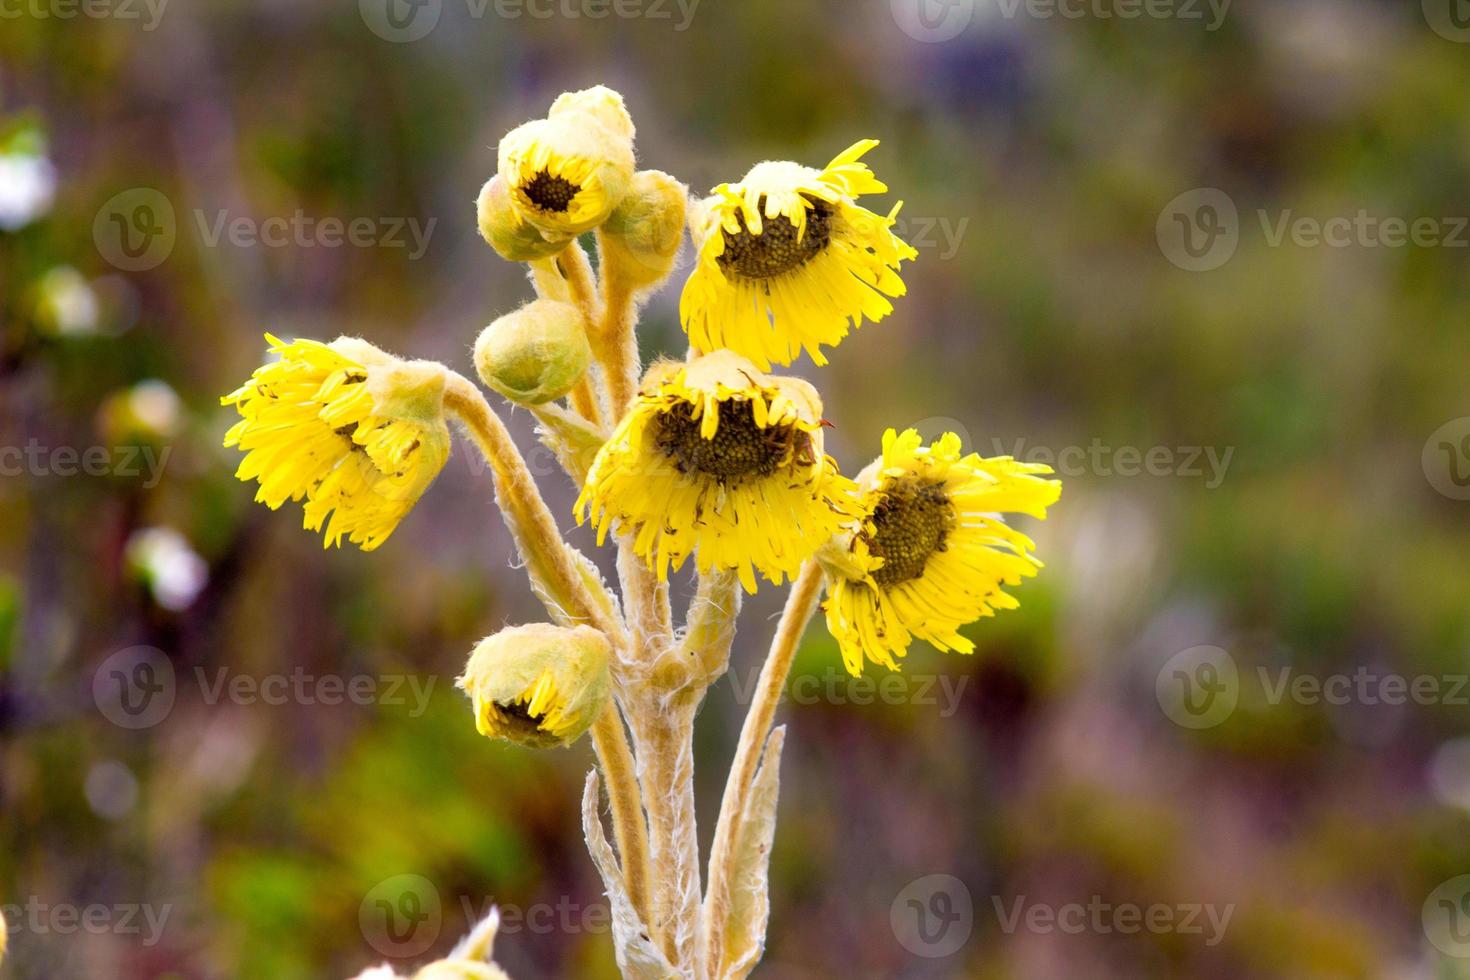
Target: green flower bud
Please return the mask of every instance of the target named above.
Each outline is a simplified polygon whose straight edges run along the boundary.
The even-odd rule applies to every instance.
[[[648,289],[661,283],[672,270],[682,241],[687,203],[687,188],[669,175],[659,171],[649,170],[636,173],[628,193],[601,229],[604,261],[612,274],[623,278],[632,290]]]
[[[502,258],[514,262],[527,262],[549,257],[558,253],[571,241],[571,235],[545,233],[536,226],[524,220],[512,201],[510,193],[504,179],[497,175],[484,185],[477,201],[478,226],[482,236]]]
[[[486,385],[519,405],[539,405],[561,398],[584,376],[592,356],[582,314],[572,305],[555,300],[537,299],[497,319],[481,332],[474,349],[474,361],[479,375]]]
[[[587,626],[568,628],[546,624],[536,624],[506,629],[478,643],[458,684],[472,700],[479,733],[530,747],[542,748],[569,745],[589,729],[606,706],[611,687],[610,672],[611,645],[604,634]]]

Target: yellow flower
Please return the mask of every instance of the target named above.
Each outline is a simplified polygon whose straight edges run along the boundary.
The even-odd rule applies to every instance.
[[[1041,564],[1031,554],[1033,541],[1006,525],[1000,515],[1010,511],[1042,518],[1061,493],[1060,482],[1035,476],[1052,472],[1048,466],[962,453],[959,437],[949,432],[927,448],[912,428],[900,434],[891,429],[884,434],[882,456],[859,476],[865,520],[845,552],[823,554],[828,571],[828,596],[824,604],[828,628],[838,641],[847,670],[857,676],[865,659],[894,669],[915,637],[944,650],[972,653],[974,644],[958,632],[961,626],[1019,604],[1001,589],[1034,574]]]
[[[705,352],[728,347],[768,370],[771,362],[788,365],[805,349],[818,366],[827,363],[820,346],[838,344],[864,317],[875,322],[893,311],[888,297],[904,295],[905,286],[897,272],[901,260],[916,258],[917,252],[891,232],[900,204],[884,217],[855,204],[860,195],[888,190],[859,159],[879,142],[864,139],[843,152],[821,171],[789,162],[766,162],[756,165],[739,184],[722,184],[692,211],[691,230],[698,252],[695,269],[686,283],[680,302],[681,319],[694,347]]]
[[[626,417],[595,459],[576,508],[579,523],[590,515],[602,541],[614,522],[633,534],[635,551],[664,579],[694,552],[700,570],[736,569],[746,590],[756,591],[755,570],[778,585],[831,537],[851,514],[853,486],[823,452],[821,405],[814,388],[799,379],[766,376],[738,354],[720,351],[685,364],[667,362],[653,367]]]
[[[546,624],[535,624],[505,629],[478,643],[458,684],[473,701],[479,733],[536,748],[569,745],[588,730],[606,706],[610,690],[611,645],[604,634],[587,626],[568,628]]]
[[[324,545],[338,545],[344,536],[367,552],[384,542],[440,472],[449,455],[450,437],[443,415],[444,367],[430,362],[405,362],[355,338],[340,338],[328,345],[309,340],[287,342],[265,335],[278,359],[257,369],[247,383],[220,401],[236,408],[242,418],[228,431],[224,443],[247,453],[235,474],[241,481],[259,480],[256,500],[276,509],[289,500],[304,500],[304,527],[313,531],[324,529]]]
[[[508,133],[499,143],[498,173],[504,179],[512,203],[524,219],[550,236],[573,236],[603,224],[626,193],[634,177],[633,126],[618,94],[600,87],[583,92],[565,94],[559,98],[546,118],[529,121]]]

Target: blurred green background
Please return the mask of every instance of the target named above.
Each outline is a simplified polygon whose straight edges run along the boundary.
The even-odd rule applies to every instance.
[[[1462,874],[1470,871],[1470,330],[1470,46],[1457,1],[1241,0],[1222,11],[1198,2],[963,0],[684,0],[428,0],[16,2],[0,7],[0,889],[12,935],[3,976],[19,978],[319,978],[440,956],[490,901],[508,910],[498,958],[515,977],[615,978],[602,891],[580,838],[576,805],[590,749],[534,754],[482,740],[453,681],[474,641],[505,624],[543,619],[518,570],[484,472],[463,445],[423,504],[379,552],[324,551],[291,505],[272,515],[236,480],[219,400],[261,361],[264,332],[328,339],[344,332],[464,370],[477,329],[530,295],[528,283],[475,236],[472,205],[503,133],[567,90],[604,82],[623,92],[637,125],[640,165],[671,171],[700,193],[767,157],[820,165],[860,137],[883,139],[870,157],[920,254],[894,316],[856,332],[823,369],[797,364],[824,392],[832,453],[856,473],[889,425],[958,430],[980,452],[1058,462],[1067,489],[1048,523],[1027,522],[1048,568],[1018,591],[1023,607],[974,627],[975,657],[913,651],[903,679],[878,690],[849,682],[821,624],[809,630],[793,683],[765,976],[770,978],[1449,977],[1468,975]],[[706,836],[780,591],[766,586],[747,605],[732,667],[699,719],[698,786]],[[644,353],[683,350],[675,313],[680,272],[644,316]],[[105,695],[115,673],[170,686],[171,706],[132,716]],[[574,492],[543,452],[531,457],[567,525]],[[1072,930],[1012,911],[1111,907]],[[1126,930],[1117,909],[1169,909],[1172,926]],[[321,220],[366,219],[362,244],[327,242]],[[522,447],[534,446],[525,412],[508,413]],[[1394,245],[1392,219],[1423,233]]]

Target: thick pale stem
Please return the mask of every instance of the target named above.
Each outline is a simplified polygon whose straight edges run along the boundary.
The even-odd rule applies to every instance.
[[[693,782],[692,722],[699,699],[688,692],[670,695],[651,692],[629,709],[637,750],[638,775],[650,824],[650,863],[655,872],[650,927],[669,961],[687,977],[700,977],[695,960],[701,890],[698,841]]]
[[[499,503],[533,581],[544,593],[542,597],[554,614],[590,624],[603,631],[616,648],[626,649],[628,641],[623,624],[619,620],[612,598],[590,572],[585,562],[567,545],[524,460],[505,427],[478,389],[464,377],[451,371],[445,395],[445,408],[463,424],[492,469]]]
[[[597,289],[589,259],[579,243],[574,240],[555,256],[530,262],[533,284],[541,297],[574,304],[583,315],[589,337],[594,338],[601,314],[597,299]],[[601,426],[604,420],[593,377],[590,372],[571,390],[570,399],[573,409],[594,425]]]
[[[607,788],[614,831],[626,887],[630,898],[642,921],[648,923],[650,915],[650,874],[648,832],[635,773],[635,763],[620,712],[615,702],[610,702],[592,729],[593,741]]]
[[[716,974],[720,962],[723,931],[729,907],[729,889],[732,855],[740,832],[752,782],[803,633],[817,607],[824,580],[819,562],[809,559],[795,581],[782,614],[771,649],[761,671],[752,702],[745,719],[724,793],[709,862],[709,882],[700,929],[700,957],[712,977]]]
[[[621,417],[636,394],[641,372],[641,366],[635,329],[636,313],[636,299],[630,284],[611,267],[611,260],[605,259],[606,268],[602,277],[602,315],[592,339],[595,352],[605,371],[614,423]],[[601,244],[603,232],[599,229],[598,236]],[[602,248],[602,255],[608,255],[608,249]]]

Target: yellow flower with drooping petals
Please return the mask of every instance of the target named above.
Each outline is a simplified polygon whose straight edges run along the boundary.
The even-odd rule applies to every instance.
[[[942,650],[972,653],[974,644],[958,632],[961,627],[1019,603],[1002,589],[1034,574],[1041,564],[1032,556],[1033,541],[1004,523],[1002,513],[1021,513],[1040,518],[1060,496],[1060,482],[1040,478],[1051,471],[1048,466],[962,453],[960,437],[949,432],[927,447],[914,429],[898,433],[891,429],[884,434],[882,456],[858,477],[864,515],[862,525],[843,549],[830,550],[822,556],[828,569],[828,594],[824,606],[828,628],[838,641],[846,668],[857,676],[865,660],[894,669],[914,639],[925,640]]]
[[[720,351],[687,364],[667,362],[654,366],[625,418],[595,459],[576,507],[579,522],[590,518],[603,540],[613,524],[632,534],[635,552],[664,578],[694,553],[699,570],[734,569],[747,590],[755,592],[757,571],[778,585],[851,519],[853,485],[823,451],[821,405],[815,389],[800,379],[767,376],[734,352]]]
[[[276,510],[287,500],[304,500],[304,527],[313,531],[324,530],[324,545],[339,545],[343,537],[369,552],[386,540],[441,471],[450,453],[450,439],[442,408],[446,374],[442,364],[398,359],[359,339],[343,337],[327,345],[313,340],[282,341],[267,333],[271,352],[280,358],[257,369],[249,381],[220,401],[237,410],[242,418],[227,433],[224,444],[247,453],[235,474],[241,481],[259,480],[256,500]]]
[[[855,203],[859,196],[888,190],[859,159],[879,142],[867,139],[851,146],[820,171],[791,162],[766,162],[756,165],[739,183],[719,185],[710,198],[691,206],[691,230],[698,252],[696,266],[686,284],[680,302],[681,319],[693,347],[701,351],[732,349],[767,370],[771,363],[790,365],[805,349],[818,366],[827,363],[821,347],[836,345],[865,318],[875,322],[893,311],[889,298],[904,295],[905,286],[897,271],[902,260],[913,260],[918,253],[892,232],[900,204],[882,216]]]
[[[479,733],[534,748],[569,745],[587,731],[606,707],[611,688],[610,669],[611,645],[604,634],[588,626],[562,627],[549,624],[533,624],[505,629],[481,641],[473,651],[459,685],[473,701]]]

